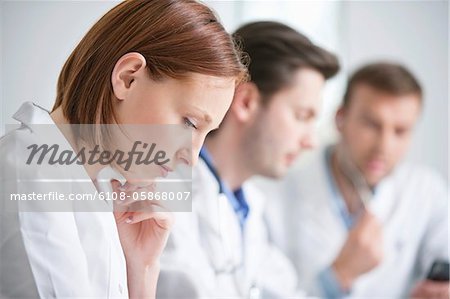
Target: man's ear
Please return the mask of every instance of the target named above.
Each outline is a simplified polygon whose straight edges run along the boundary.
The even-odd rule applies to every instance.
[[[113,89],[114,94],[119,100],[123,100],[127,98],[127,95],[131,85],[137,77],[145,75],[146,59],[139,53],[135,52],[131,52],[124,55],[117,61],[113,70],[111,77],[111,81]]]
[[[246,82],[238,85],[236,89],[232,104],[230,109],[236,118],[241,122],[245,122],[253,117],[255,113],[259,108],[261,104],[261,98],[260,93],[257,87],[254,83],[250,82]]]
[[[341,106],[337,111],[335,117],[335,121],[336,127],[339,132],[342,132],[343,127],[344,123],[345,113],[345,108]]]

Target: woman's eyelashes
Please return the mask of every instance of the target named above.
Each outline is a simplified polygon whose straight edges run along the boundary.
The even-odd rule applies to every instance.
[[[312,111],[306,109],[302,109],[295,112],[294,111],[296,120],[302,122],[306,122],[314,119],[315,115],[316,114]]]
[[[187,117],[184,117],[184,124],[187,126],[185,127],[197,129],[197,127],[194,121]]]

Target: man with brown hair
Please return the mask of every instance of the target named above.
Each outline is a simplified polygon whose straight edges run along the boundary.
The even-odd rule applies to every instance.
[[[326,80],[337,73],[339,66],[335,55],[315,45],[306,37],[288,26],[275,22],[256,22],[242,26],[233,34],[250,58],[249,70],[251,81],[239,85],[230,108],[219,129],[208,136],[200,154],[201,159],[193,174],[193,213],[177,214],[174,229],[163,256],[161,277],[157,292],[160,298],[287,298],[296,294],[297,280],[294,268],[286,257],[268,240],[262,212],[265,196],[247,184],[248,179],[257,175],[275,178],[283,176],[300,152],[314,145],[313,127],[321,102],[321,93]]]
[[[329,298],[351,297],[356,298],[402,298],[410,296],[424,298],[448,298],[448,282],[437,282],[426,279],[434,260],[448,261],[448,201],[446,185],[441,178],[427,169],[405,164],[402,160],[407,150],[422,107],[422,90],[417,80],[405,67],[392,63],[374,63],[357,70],[350,78],[343,103],[336,115],[336,124],[341,138],[337,143],[317,152],[311,159],[290,174],[276,189],[283,199],[279,201],[270,201],[266,211],[275,243],[285,249],[297,268],[300,281],[309,294]]]

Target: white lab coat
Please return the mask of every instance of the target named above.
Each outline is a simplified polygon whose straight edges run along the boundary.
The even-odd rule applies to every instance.
[[[358,298],[396,298],[407,297],[411,287],[417,280],[425,278],[433,261],[438,258],[448,259],[448,196],[446,183],[429,169],[403,164],[398,166],[394,172],[380,183],[373,199],[370,204],[370,209],[379,219],[383,225],[384,259],[378,267],[357,279],[349,297]],[[346,239],[348,232],[338,211],[331,187],[325,161],[325,151],[321,150],[315,152],[306,163],[301,164],[290,172],[286,179],[278,183],[259,182],[262,189],[274,198],[266,206],[266,215],[271,229],[270,234],[273,241],[283,249],[293,262],[298,272],[300,284],[309,295],[323,295],[318,284],[317,276],[320,271],[330,265],[338,254]]]
[[[243,238],[238,219],[229,201],[223,194],[219,194],[219,184],[202,159],[194,169],[193,174],[193,203],[192,212],[175,213],[175,225],[166,248],[162,257],[160,278],[158,282],[157,293],[157,299],[166,299],[181,298],[185,299],[198,298],[250,298],[249,292],[252,287],[252,293],[259,292],[262,298],[290,298],[295,295],[297,281],[294,268],[284,255],[268,242],[265,224],[262,217],[264,197],[255,189],[245,185],[243,187],[250,209]],[[244,263],[243,270],[238,270],[230,275],[230,265],[235,266]]]
[[[112,212],[22,212],[11,212],[10,208],[6,209],[7,193],[47,193],[51,191],[63,193],[71,192],[84,193],[94,193],[95,189],[82,165],[73,165],[62,168],[24,165],[28,155],[26,145],[35,142],[41,144],[49,140],[56,140],[70,150],[70,146],[62,134],[54,136],[43,136],[29,128],[35,124],[54,124],[47,110],[27,101],[13,117],[21,123],[21,127],[8,133],[0,139],[1,190],[0,229],[0,298],[128,298],[125,258],[122,251],[114,218]],[[67,184],[45,183],[36,179],[46,179],[55,177],[69,182],[71,190],[67,190]],[[24,185],[17,182],[24,179],[34,180]],[[27,205],[40,203],[19,202],[18,205]],[[74,180],[86,180],[83,184]]]

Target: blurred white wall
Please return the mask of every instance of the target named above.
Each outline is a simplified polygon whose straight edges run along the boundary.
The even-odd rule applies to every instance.
[[[2,13],[1,18],[1,79],[0,90],[2,91],[0,100],[1,108],[1,122],[0,135],[4,134],[5,124],[12,124],[17,123],[11,117],[21,104],[26,101],[33,101],[50,110],[55,100],[57,78],[64,63],[72,51],[90,27],[107,11],[119,2],[115,1],[0,1]]]
[[[215,10],[229,31],[234,31],[240,24],[257,20],[275,20],[284,22],[309,36],[313,41],[337,53],[343,65],[343,71],[327,85],[324,95],[323,112],[319,122],[319,131],[322,142],[328,142],[335,138],[333,122],[334,111],[340,102],[347,72],[366,62],[381,58],[395,59],[405,63],[420,79],[426,91],[425,109],[408,159],[425,163],[440,171],[447,179],[448,147],[448,1],[268,1],[204,1]],[[10,118],[22,102],[30,100],[50,109],[55,99],[56,81],[60,70],[67,57],[91,25],[118,1],[0,1],[0,8],[0,110],[0,135],[4,133],[4,124],[15,122]]]

